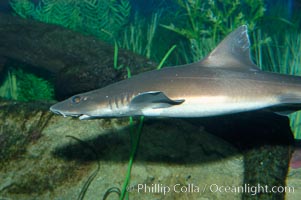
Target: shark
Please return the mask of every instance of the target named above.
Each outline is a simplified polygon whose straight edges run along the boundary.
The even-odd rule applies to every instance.
[[[219,43],[216,48],[203,59],[198,62],[189,64],[170,67],[165,67],[160,70],[155,70],[142,73],[99,89],[75,95],[61,102],[56,103],[49,108],[51,112],[65,116],[79,117],[79,119],[110,118],[133,116],[166,117],[177,117],[181,118],[196,117],[208,117],[263,109],[267,109],[275,112],[284,113],[289,113],[301,109],[301,77],[262,71],[252,61],[250,54],[250,43],[247,26],[243,25],[235,30]]]

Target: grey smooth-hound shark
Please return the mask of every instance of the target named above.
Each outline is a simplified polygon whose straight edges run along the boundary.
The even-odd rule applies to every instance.
[[[230,34],[207,56],[202,60],[198,62],[181,66],[167,67],[160,70],[156,70],[143,73],[122,81],[109,85],[103,88],[75,95],[50,107],[52,112],[65,116],[72,116],[84,119],[107,117],[142,116],[161,117],[201,117],[221,115],[268,108],[281,111],[294,109],[294,111],[299,109],[297,105],[301,105],[301,77],[273,73],[261,71],[252,61],[250,57],[250,43],[247,31],[247,26],[243,25]]]

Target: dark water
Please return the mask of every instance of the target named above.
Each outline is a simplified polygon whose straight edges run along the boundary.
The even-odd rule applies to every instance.
[[[9,4],[9,1],[8,0],[4,0],[0,2],[0,12],[6,13],[10,13],[12,10]]]

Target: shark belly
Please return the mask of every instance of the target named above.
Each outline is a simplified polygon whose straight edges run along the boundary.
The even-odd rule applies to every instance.
[[[220,96],[214,96],[216,97],[211,97],[193,98],[186,101],[182,104],[166,108],[151,109],[151,108],[142,109],[141,112],[144,116],[159,117],[205,117],[221,115],[241,112],[248,111],[256,110],[277,105],[279,102],[274,98],[258,99],[254,99],[251,101],[244,101],[240,99],[236,99],[232,97]]]

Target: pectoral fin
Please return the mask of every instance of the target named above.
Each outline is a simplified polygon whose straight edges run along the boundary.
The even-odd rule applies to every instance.
[[[167,97],[163,92],[157,91],[150,91],[148,92],[140,93],[140,94],[133,98],[130,104],[130,107],[137,109],[138,108],[151,108],[155,109],[160,108],[165,108],[176,105],[177,105],[181,104],[186,100],[182,99],[173,100]]]

